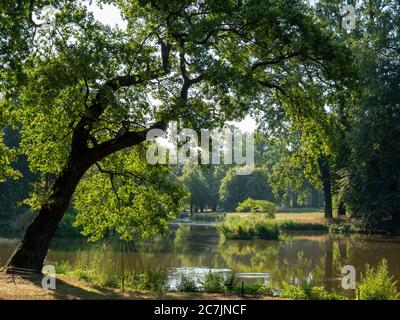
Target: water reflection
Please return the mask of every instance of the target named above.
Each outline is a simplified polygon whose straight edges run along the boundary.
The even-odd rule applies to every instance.
[[[168,270],[167,277],[167,290],[177,290],[181,282],[182,276],[193,280],[197,288],[201,289],[204,284],[206,277],[209,273],[220,274],[225,282],[230,278],[232,274],[232,270],[228,269],[224,269],[201,267],[184,267],[180,268],[172,268]]]
[[[174,288],[182,275],[202,278],[209,272],[220,272],[226,275],[233,273],[261,273],[265,275],[264,280],[276,288],[281,288],[284,282],[298,283],[305,282],[323,286],[328,290],[353,295],[352,291],[344,292],[341,288],[340,273],[342,266],[349,264],[355,266],[358,278],[366,264],[376,266],[383,257],[388,261],[389,270],[396,280],[400,280],[400,237],[354,235],[348,236],[334,236],[327,234],[297,233],[288,234],[283,241],[270,241],[262,240],[221,242],[215,228],[202,226],[183,225],[173,228],[167,237],[131,243],[125,243],[110,241],[95,245],[84,242],[57,241],[53,243],[47,259],[48,263],[68,261],[73,267],[98,260],[106,272],[121,272],[121,270],[130,270],[139,271],[151,269],[166,270],[169,288]],[[18,243],[14,241],[0,239],[0,264],[4,264]],[[247,276],[247,282],[253,278]]]

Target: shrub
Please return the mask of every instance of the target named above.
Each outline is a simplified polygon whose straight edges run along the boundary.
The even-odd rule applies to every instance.
[[[228,291],[223,275],[218,273],[209,272],[206,276],[204,282],[203,290],[206,292],[211,293],[223,293]]]
[[[352,225],[346,224],[330,224],[329,227],[329,232],[335,234],[343,234],[360,233],[361,231],[362,230],[357,227]]]
[[[69,273],[72,275],[72,276],[89,282],[95,285],[103,286],[108,287],[115,287],[115,288],[119,287],[120,282],[119,279],[118,275],[100,271],[101,270],[91,269],[82,269],[78,268],[80,269],[75,269]]]
[[[272,288],[264,283],[262,280],[258,280],[256,283],[250,284],[244,284],[243,289],[243,293],[246,294],[267,295],[272,296],[274,293]],[[240,294],[242,291],[242,286],[240,285],[236,285],[233,291],[237,294]]]
[[[236,211],[240,212],[261,213],[265,214],[269,218],[275,218],[276,206],[275,204],[269,201],[265,200],[257,200],[250,198],[248,198],[242,202],[240,202],[236,209]]]
[[[326,291],[323,287],[314,286],[311,284],[303,283],[299,285],[295,285],[286,283],[282,292],[281,293],[281,297],[297,300],[344,300],[348,298],[338,295],[334,293],[330,293]]]
[[[281,297],[282,297],[295,300],[304,300],[308,298],[308,297],[305,291],[300,287],[295,285],[289,284],[285,284],[284,287],[283,291],[281,293]]]
[[[69,274],[76,277],[97,285],[115,288],[119,288],[123,289],[128,288],[132,290],[155,291],[159,292],[163,290],[165,286],[165,277],[163,273],[158,271],[146,270],[142,272],[134,272],[126,271],[115,273],[102,272],[95,269],[75,269],[72,271],[68,271]]]
[[[186,292],[195,292],[199,291],[198,287],[195,280],[185,276],[186,275],[182,275],[179,283],[177,286],[177,291]]]
[[[395,300],[400,299],[400,295],[396,288],[396,281],[389,275],[387,261],[383,259],[376,269],[367,265],[366,272],[362,275],[361,280],[357,287],[356,291],[357,299],[362,300]]]
[[[239,239],[247,240],[259,238],[260,239],[274,240],[279,239],[280,231],[279,227],[279,223],[275,221],[264,216],[261,216],[257,214],[253,214],[246,217],[233,216],[229,216],[222,222],[218,224],[217,229],[225,238],[230,240]]]
[[[231,275],[228,279],[224,281],[224,285],[227,291],[228,292],[232,292],[236,286],[236,281],[235,276],[236,275],[232,274]]]
[[[129,287],[134,290],[156,291],[159,292],[165,289],[165,276],[164,272],[160,271],[159,269],[153,270],[148,269],[142,272],[136,273],[137,272],[132,272],[127,276],[128,282]]]
[[[78,251],[78,255],[73,269],[68,272],[73,277],[79,278],[99,286],[118,287],[119,285],[119,276],[114,271],[115,264],[106,254],[107,248],[106,244],[101,246],[97,247],[87,253]]]
[[[235,279],[235,275],[233,273],[226,281],[222,274],[209,272],[206,277],[204,283],[202,291],[209,293],[231,293],[240,294],[242,291],[242,285],[237,283]],[[243,294],[273,295],[273,289],[260,280],[255,283],[251,284],[244,284],[243,289]]]
[[[57,263],[55,267],[56,274],[66,275],[67,274],[71,271],[71,264],[70,266],[69,262],[64,262],[64,261],[60,263]]]
[[[117,274],[110,273],[100,270],[93,268],[77,268],[68,273],[72,276],[89,282],[95,285],[103,286],[108,287],[112,287],[116,288],[120,286],[120,280]]]

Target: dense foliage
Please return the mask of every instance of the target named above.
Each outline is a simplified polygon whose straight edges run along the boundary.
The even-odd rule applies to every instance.
[[[274,203],[264,200],[257,200],[250,198],[248,198],[242,202],[241,201],[237,207],[236,206],[236,211],[241,212],[260,213],[264,214],[268,217],[271,218],[275,218],[276,206]]]
[[[362,1],[360,11],[363,18],[360,23],[353,45],[358,57],[361,77],[361,89],[360,96],[350,113],[351,126],[347,138],[350,151],[349,161],[341,173],[342,179],[342,193],[353,216],[360,222],[361,226],[370,230],[393,230],[400,225],[400,145],[398,137],[400,133],[399,119],[400,115],[399,101],[400,97],[399,87],[400,79],[400,50],[399,46],[400,6],[393,1]]]
[[[276,240],[279,238],[280,232],[279,222],[260,214],[250,214],[249,216],[243,217],[238,216],[234,215],[230,215],[223,221],[219,223],[217,227],[219,232],[228,240],[240,240],[238,239],[245,240],[257,239]]]
[[[132,154],[123,152],[113,157],[106,157],[139,143],[148,130],[154,127],[164,127],[169,120],[179,120],[180,124],[196,128],[222,125],[225,121],[242,118],[253,106],[266,103],[281,91],[281,87],[293,88],[292,78],[297,77],[302,66],[320,77],[348,80],[348,73],[342,62],[348,58],[349,52],[334,39],[333,34],[323,30],[312,17],[310,8],[306,4],[295,1],[250,1],[245,3],[234,1],[118,1],[113,3],[120,9],[127,24],[126,28],[114,28],[95,20],[83,1],[66,1],[8,2],[1,7],[3,42],[5,49],[1,57],[3,67],[0,80],[2,95],[1,109],[2,123],[12,123],[21,133],[19,152],[27,156],[31,170],[40,176],[40,185],[46,185],[36,190],[29,204],[36,210],[45,209],[50,198],[58,196],[57,181],[65,179],[77,165],[83,174],[90,170],[78,190],[85,190],[88,199],[85,205],[97,205],[104,195],[97,190],[100,183],[109,179],[107,171],[98,169],[126,157],[132,160]],[[3,146],[1,171],[7,173],[12,156]],[[124,204],[116,194],[116,200],[109,200],[108,205],[116,209]],[[125,172],[118,172],[120,182],[129,186]],[[46,12],[46,5],[53,6],[54,16]],[[50,184],[44,183],[48,174],[53,175]],[[154,210],[136,203],[143,210]],[[96,1],[99,5],[111,1]],[[140,195],[132,200],[140,202]],[[134,210],[129,210],[124,214],[133,214]],[[139,188],[136,193],[141,192],[146,188]],[[70,190],[76,187],[64,186]]]
[[[229,170],[224,178],[222,179],[219,194],[225,210],[232,211],[236,208],[238,204],[248,198],[252,198],[260,200],[266,200],[273,201],[274,198],[270,187],[268,183],[268,179],[266,174],[262,169],[256,168],[251,175],[240,176],[242,175],[236,175],[236,171],[234,168]]]
[[[397,289],[396,283],[390,275],[389,275],[387,262],[386,260],[382,260],[376,269],[372,267],[368,266],[359,283],[356,290],[357,299],[362,300],[396,300],[400,299],[400,294]]]

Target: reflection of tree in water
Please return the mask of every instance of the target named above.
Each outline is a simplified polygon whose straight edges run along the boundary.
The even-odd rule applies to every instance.
[[[134,252],[128,252],[128,256],[131,260],[131,266],[137,270],[142,270],[157,266],[161,266],[165,269],[184,266],[189,267],[208,266],[213,267],[213,262],[211,253],[217,242],[217,235],[214,229],[210,230],[209,228],[190,225],[179,225],[176,229],[171,231],[168,236],[152,240],[138,242],[135,246]]]
[[[218,237],[215,228],[203,227],[192,225],[180,225],[176,230],[173,242],[173,251],[180,263],[175,266],[198,267],[204,267],[217,268],[221,267],[218,262],[219,261],[218,256],[215,255],[215,248],[218,242]]]
[[[377,267],[382,259],[386,259],[388,262],[389,273],[394,276],[396,280],[400,280],[400,271],[399,267],[400,263],[400,250],[398,249],[400,245],[400,238],[396,237],[391,237],[376,235],[375,236],[354,234],[350,236],[337,236],[336,239],[337,246],[335,254],[335,265],[338,269],[347,264],[352,265],[356,268],[357,281],[360,280],[361,273],[365,272],[365,268],[367,264],[374,267]],[[399,289],[400,287],[400,283],[398,283]]]
[[[202,254],[209,254],[217,244],[219,238],[216,232],[215,228],[205,227],[193,225],[179,225],[175,233],[173,244],[174,251],[179,253]]]
[[[228,242],[221,241],[217,249],[217,253],[227,267],[237,272],[265,272],[265,269],[270,269],[273,267],[274,259],[276,256],[278,242],[270,242],[251,240],[253,241],[226,241]]]
[[[323,285],[326,277],[333,278],[333,250],[328,249],[330,245],[326,246],[325,238],[320,239],[320,241],[310,240],[304,238],[292,240],[288,239],[284,241],[230,241],[220,244],[218,248],[218,252],[227,267],[235,271],[242,272],[268,272],[270,276],[271,285],[277,288],[281,288],[285,282],[299,284],[304,282],[316,285]]]
[[[277,258],[278,265],[276,274],[271,274],[272,280],[279,286],[285,281],[289,281],[297,284],[303,282],[318,286],[323,286],[326,290],[335,292],[342,291],[341,286],[341,270],[344,265],[351,264],[358,265],[354,258],[357,252],[364,252],[368,247],[369,242],[359,235],[345,236],[333,236],[328,234],[317,237],[305,237],[284,243],[280,251],[280,257]],[[365,262],[360,266],[364,266]],[[352,294],[352,292],[347,293]]]
[[[329,236],[325,243],[326,248],[325,253],[324,273],[325,283],[325,289],[329,291],[332,291],[333,284],[334,278],[334,264],[333,243],[333,239]]]
[[[298,285],[306,283],[307,284],[317,285],[321,284],[324,274],[323,270],[324,264],[323,258],[313,261],[313,259],[307,257],[303,251],[298,251],[296,258],[296,263],[289,263],[287,258],[282,261],[278,261],[276,269],[272,275],[271,284],[276,287],[282,287],[285,282]]]

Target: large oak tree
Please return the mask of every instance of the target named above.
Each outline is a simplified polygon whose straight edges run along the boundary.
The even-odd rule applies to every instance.
[[[30,0],[1,5],[2,68],[0,82],[2,94],[2,119],[19,129],[22,137],[19,152],[27,155],[32,170],[41,174],[48,183],[31,200],[38,213],[7,265],[14,269],[22,268],[40,272],[50,243],[58,225],[76,192],[76,207],[81,211],[78,223],[83,224],[87,235],[97,238],[112,227],[125,237],[137,232],[143,235],[158,231],[177,209],[179,193],[164,168],[148,166],[144,161],[141,146],[151,128],[165,128],[169,120],[177,120],[183,126],[195,128],[222,126],[226,120],[240,119],[253,107],[270,103],[272,98],[299,84],[292,80],[306,69],[309,75],[328,80],[333,78],[346,80],[348,52],[329,31],[321,29],[304,2],[292,0],[228,0],[112,1],[120,9],[127,23],[126,29],[113,28],[96,21],[81,1],[39,1]],[[56,11],[55,22],[49,25],[38,19],[45,5],[51,5]],[[97,1],[98,5],[111,1]]]

